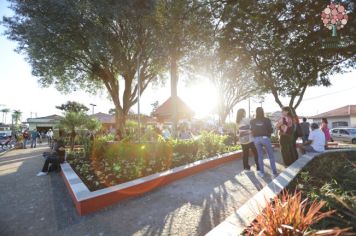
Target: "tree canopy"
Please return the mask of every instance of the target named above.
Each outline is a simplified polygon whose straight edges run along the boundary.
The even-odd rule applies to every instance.
[[[69,101],[65,104],[63,104],[59,106],[56,106],[56,108],[65,112],[77,112],[75,113],[82,112],[86,112],[90,109],[84,105],[74,101]]]
[[[245,1],[239,0],[227,2],[222,15],[224,35],[221,43],[225,52],[233,58],[237,56],[244,57],[246,62],[253,65],[252,69],[257,83],[262,90],[273,95],[277,104],[282,107],[281,96],[290,98],[289,105],[295,109],[299,105],[308,86],[322,85],[326,86],[330,85],[329,78],[331,74],[342,72],[351,67],[355,68],[355,33],[354,6],[352,1],[341,1],[347,8],[351,19],[347,26],[339,32],[343,40],[350,42],[349,47],[330,50],[322,49],[322,39],[329,37],[330,31],[323,26],[320,19],[322,10],[326,7],[326,3],[322,1]]]
[[[20,0],[11,0],[11,7],[16,14],[11,17],[4,17],[3,22],[7,28],[6,35],[19,43],[18,51],[25,53],[32,68],[32,73],[39,78],[39,82],[44,86],[55,85],[60,91],[68,92],[81,88],[94,93],[103,86],[106,88],[115,106],[117,127],[123,131],[123,126],[129,109],[137,102],[138,92],[138,82],[135,75],[139,69],[141,93],[145,90],[149,83],[157,78],[157,74],[161,72],[165,61],[165,57],[160,37],[156,34],[153,27],[154,1],[131,0],[105,1],[74,0],[64,1],[49,0],[24,2]]]

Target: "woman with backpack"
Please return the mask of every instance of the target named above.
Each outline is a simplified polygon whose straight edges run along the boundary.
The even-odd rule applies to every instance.
[[[264,164],[263,160],[264,156],[263,151],[263,146],[266,150],[269,158],[272,171],[274,178],[278,175],[276,167],[275,158],[272,147],[270,138],[273,131],[271,120],[264,116],[264,112],[262,107],[258,107],[256,110],[256,118],[250,121],[251,129],[254,139],[254,143],[258,153],[259,166],[260,170],[257,174],[261,177],[264,177],[265,172],[264,171]]]
[[[257,151],[255,146],[253,140],[252,134],[250,128],[250,121],[249,119],[245,117],[246,113],[244,109],[240,109],[237,111],[237,115],[236,120],[239,138],[243,153],[243,166],[245,171],[249,171],[250,170],[250,166],[248,163],[250,149],[253,153],[256,165],[256,169],[259,170],[258,157]]]
[[[292,111],[289,107],[283,107],[282,110],[282,115],[280,119],[277,123],[276,125],[276,129],[278,129],[279,133],[280,141],[281,153],[285,166],[288,166],[292,164],[298,158],[296,149],[295,140],[295,130],[294,117]]]

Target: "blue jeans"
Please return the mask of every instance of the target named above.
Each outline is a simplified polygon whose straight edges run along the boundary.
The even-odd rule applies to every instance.
[[[37,138],[33,139],[32,137],[31,142],[31,148],[34,148],[32,147],[36,148]]]
[[[271,167],[273,174],[277,174],[275,159],[272,147],[270,140],[270,138],[265,136],[261,137],[262,136],[258,137],[254,137],[254,143],[256,147],[258,155],[258,157],[260,172],[264,174],[264,170],[263,157],[264,157],[263,150],[263,146],[264,146],[267,152],[270,162]]]
[[[24,137],[23,144],[23,148],[26,148],[27,142],[28,140],[25,138]]]

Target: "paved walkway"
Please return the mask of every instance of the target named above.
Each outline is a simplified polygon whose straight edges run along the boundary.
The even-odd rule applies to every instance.
[[[60,175],[54,173],[48,176],[36,177],[36,173],[41,169],[43,163],[42,152],[47,150],[47,146],[41,146],[34,149],[13,150],[0,157],[0,235],[81,235],[85,236],[122,235],[203,235],[224,220],[271,180],[271,174],[267,175],[262,179],[256,175],[255,171],[246,173],[242,172],[242,163],[241,159],[222,165],[218,167],[178,181],[145,194],[141,196],[124,201],[108,208],[82,217],[77,214],[74,206]],[[269,161],[265,160],[266,171],[270,173]],[[283,171],[283,166],[277,163],[278,171]],[[278,163],[282,162],[278,154]],[[250,158],[250,165],[254,161]]]

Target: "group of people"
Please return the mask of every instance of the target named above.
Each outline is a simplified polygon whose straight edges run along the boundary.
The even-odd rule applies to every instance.
[[[297,148],[299,148],[301,153],[310,152],[324,152],[328,140],[330,142],[330,135],[327,126],[327,121],[324,117],[322,121],[322,126],[320,130],[317,123],[309,124],[304,117],[303,123],[299,124],[299,120],[290,107],[282,107],[282,115],[275,125],[275,129],[278,131],[282,158],[285,166],[288,166],[298,159],[298,153]],[[250,151],[253,153],[258,174],[262,177],[265,175],[263,159],[263,147],[266,151],[269,159],[272,172],[275,177],[278,173],[276,167],[275,158],[271,142],[271,136],[274,131],[271,120],[264,116],[264,112],[262,107],[258,107],[256,110],[256,117],[250,121],[246,116],[246,113],[244,109],[239,109],[237,113],[236,121],[238,129],[238,134],[243,153],[243,166],[245,171],[249,171],[250,167],[248,160]],[[296,142],[299,136],[303,141],[302,145],[297,146]],[[310,125],[311,131],[308,129]]]
[[[243,164],[244,170],[249,171],[250,167],[248,163],[248,159],[250,150],[254,153],[256,168],[260,177],[264,177],[265,174],[263,160],[263,147],[266,150],[270,161],[270,165],[274,176],[278,175],[275,162],[275,158],[270,138],[273,131],[271,120],[264,116],[264,111],[262,107],[258,107],[256,110],[256,115],[255,119],[250,120],[246,117],[246,113],[244,109],[238,109],[236,121],[238,126],[239,137],[243,152]]]
[[[30,131],[27,129],[22,133],[23,141],[23,148],[26,149],[27,147],[27,142],[30,141],[31,141],[31,148],[36,148],[37,144],[37,141],[39,141],[39,143],[42,143],[42,140],[44,135],[47,137],[48,143],[51,148],[52,144],[53,136],[53,131],[50,129],[48,130],[46,134],[38,132],[37,129],[32,129],[34,130]]]

